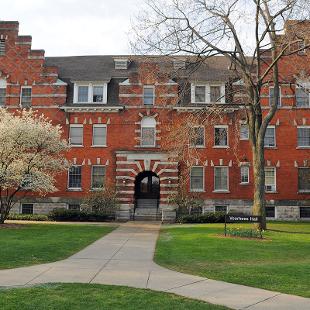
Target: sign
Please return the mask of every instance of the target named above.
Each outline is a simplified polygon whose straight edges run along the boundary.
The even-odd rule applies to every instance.
[[[230,223],[243,223],[241,222],[248,223],[260,223],[261,221],[261,216],[257,216],[249,215],[251,216],[243,215],[230,215],[226,214],[225,217],[225,222]]]
[[[261,216],[257,216],[251,215],[250,216],[246,215],[236,215],[238,214],[232,215],[226,214],[225,217],[225,224],[224,228],[225,232],[225,237],[227,233],[227,223],[261,223],[262,219],[262,217]],[[260,229],[260,236],[262,239],[262,234]]]

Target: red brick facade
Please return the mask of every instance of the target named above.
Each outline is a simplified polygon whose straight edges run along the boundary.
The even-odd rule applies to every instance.
[[[178,124],[188,116],[195,107],[190,104],[183,106],[178,104],[180,85],[167,74],[162,74],[160,64],[142,60],[136,61],[137,70],[130,72],[113,70],[113,75],[106,80],[87,77],[71,78],[55,60],[45,60],[44,51],[31,50],[31,36],[18,36],[18,23],[0,21],[0,38],[5,44],[5,53],[0,56],[0,89],[2,80],[6,87],[5,107],[13,110],[20,109],[21,87],[32,87],[31,107],[50,117],[55,124],[61,124],[64,129],[64,137],[69,137],[70,124],[83,125],[83,146],[72,147],[68,154],[68,158],[73,164],[82,166],[81,190],[68,190],[68,174],[63,174],[57,181],[58,192],[42,197],[33,196],[26,199],[34,204],[34,211],[38,213],[45,212],[54,207],[67,207],[71,202],[80,204],[91,188],[91,172],[93,164],[105,166],[105,184],[116,185],[121,205],[122,215],[125,219],[132,214],[135,204],[135,183],[137,175],[144,171],[153,171],[160,179],[160,194],[159,205],[160,209],[168,209],[168,196],[176,193],[180,175],[187,173],[186,164],[169,157],[163,146],[163,142],[167,135],[168,125]],[[266,167],[274,167],[276,172],[276,190],[266,195],[268,205],[276,207],[276,218],[300,218],[300,207],[310,207],[310,192],[299,192],[298,187],[298,168],[310,168],[310,148],[297,146],[298,127],[310,128],[310,107],[296,107],[295,90],[296,75],[310,74],[310,52],[281,61],[280,67],[281,73],[285,82],[281,87],[281,105],[271,123],[275,130],[275,146],[266,149]],[[249,213],[251,205],[253,177],[251,167],[252,158],[249,140],[239,140],[238,128],[241,120],[237,111],[229,111],[205,128],[205,145],[197,150],[198,155],[195,166],[203,167],[203,189],[199,195],[205,200],[205,211],[213,211],[216,206],[227,206],[229,210],[236,210]],[[108,100],[107,104],[75,104],[74,85],[92,83],[97,86],[99,80],[107,84]],[[155,145],[151,147],[141,146],[141,122],[146,117],[152,117],[155,121]],[[228,190],[214,191],[215,167],[228,167]],[[228,127],[228,147],[215,147],[214,129],[216,125]],[[94,124],[106,125],[106,146],[92,146]],[[154,87],[154,103],[147,106],[143,103],[145,84]],[[250,166],[249,183],[240,184],[240,166],[244,163]],[[112,91],[117,91],[117,104],[109,104],[112,83],[117,84]],[[267,112],[270,88],[266,88],[264,103]],[[204,84],[200,78],[195,83]],[[190,180],[188,179],[188,190],[190,190]],[[78,63],[75,71],[79,71]]]

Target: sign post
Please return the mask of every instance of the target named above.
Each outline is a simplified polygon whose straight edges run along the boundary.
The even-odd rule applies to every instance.
[[[249,215],[235,214],[229,215],[231,214],[226,214],[225,217],[225,237],[227,234],[227,223],[261,223],[262,219],[262,217],[260,216]],[[262,233],[260,228],[260,236],[262,239]]]

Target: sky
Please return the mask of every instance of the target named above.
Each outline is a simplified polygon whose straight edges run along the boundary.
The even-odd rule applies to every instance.
[[[143,0],[0,0],[0,20],[10,20],[19,21],[20,35],[32,35],[33,49],[45,49],[45,56],[95,55],[109,55],[130,54],[130,49],[128,41],[128,35],[131,25],[131,20],[137,15],[143,4]]]

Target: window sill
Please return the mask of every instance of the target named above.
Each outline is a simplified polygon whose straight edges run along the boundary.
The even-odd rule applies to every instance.
[[[206,148],[206,146],[190,146],[191,149],[202,149]]]
[[[195,193],[203,193],[206,191],[204,190],[190,190],[190,192]]]
[[[248,182],[240,182],[240,185],[244,186],[245,185],[250,185],[250,183]]]
[[[213,145],[213,148],[218,149],[227,149],[230,147],[228,146],[219,146],[215,145],[214,147]]]
[[[91,145],[92,148],[103,148],[107,147],[107,145]]]
[[[100,188],[91,188],[90,191],[92,192],[96,192],[104,190],[104,187]]]
[[[74,105],[83,105],[83,104],[87,105],[96,104],[105,105],[108,103],[104,102],[73,102]]]
[[[305,190],[303,191],[298,191],[297,194],[310,194],[310,190]]]
[[[275,146],[264,146],[265,149],[272,149],[270,150],[275,149],[279,149]]]
[[[84,147],[84,145],[68,145],[72,148],[79,148]]]
[[[213,193],[230,193],[230,191],[228,190],[214,190]]]
[[[154,145],[141,145],[138,147],[143,148],[154,148],[158,146]]]
[[[276,191],[265,191],[265,194],[278,194],[278,192]]]
[[[295,148],[297,149],[310,149],[310,146],[299,146],[297,147]]]
[[[67,191],[74,192],[81,192],[82,190],[82,188],[68,188]]]

